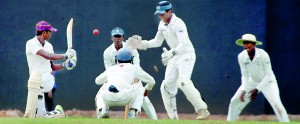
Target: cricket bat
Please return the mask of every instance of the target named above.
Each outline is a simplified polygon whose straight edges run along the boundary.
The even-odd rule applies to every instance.
[[[68,49],[72,49],[72,34],[73,22],[73,18],[71,18],[67,26],[66,34],[67,36],[67,45]],[[68,65],[70,68],[72,65],[69,60]]]
[[[72,32],[73,22],[73,18],[71,18],[67,26],[67,32],[66,30],[67,34],[67,43],[68,49],[72,49]]]

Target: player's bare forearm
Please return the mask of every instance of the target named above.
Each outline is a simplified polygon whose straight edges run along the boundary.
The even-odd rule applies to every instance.
[[[63,54],[55,54],[47,52],[44,50],[42,49],[38,51],[37,54],[45,58],[45,59],[52,60],[58,60],[66,58],[65,57],[65,55]]]
[[[241,102],[245,102],[244,98],[246,93],[246,91],[242,91],[242,93],[240,97]]]
[[[53,64],[51,60],[51,67],[53,71],[57,71],[58,70],[63,69],[62,64]]]
[[[65,55],[63,54],[54,54],[50,56],[49,60],[58,60],[66,58],[65,57]]]
[[[150,91],[149,90],[145,90],[144,95],[144,96],[148,96],[148,95]]]

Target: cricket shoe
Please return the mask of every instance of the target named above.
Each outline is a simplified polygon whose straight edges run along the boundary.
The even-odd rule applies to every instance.
[[[106,109],[105,108],[102,112],[102,109],[99,109],[97,112],[97,118],[100,119],[105,118],[109,118],[108,110]]]
[[[60,105],[56,105],[55,109],[53,111],[47,112],[48,118],[65,118],[66,116],[64,112],[64,110],[62,106]]]
[[[128,114],[128,119],[136,119],[137,117],[137,110],[135,109],[133,109],[129,111]]]
[[[210,114],[210,112],[206,109],[199,109],[197,112],[197,116],[198,114],[197,119],[198,120],[202,120],[207,118]]]

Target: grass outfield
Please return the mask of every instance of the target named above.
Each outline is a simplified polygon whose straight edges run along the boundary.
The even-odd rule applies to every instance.
[[[71,117],[69,118],[60,118],[54,119],[38,118],[34,119],[22,118],[0,118],[0,124],[267,124],[265,123],[272,124],[276,124],[279,122],[261,121],[245,121],[229,122],[221,120],[158,120],[138,119],[133,120],[123,119],[105,119],[87,118]],[[298,122],[290,122],[293,124],[300,123]]]

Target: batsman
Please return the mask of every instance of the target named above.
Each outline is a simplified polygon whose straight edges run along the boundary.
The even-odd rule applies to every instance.
[[[172,6],[170,2],[166,1],[162,1],[157,4],[155,13],[161,20],[158,26],[158,30],[154,39],[148,41],[142,40],[141,36],[136,35],[129,37],[126,43],[129,48],[134,49],[147,50],[147,48],[151,48],[160,47],[165,39],[170,49],[163,48],[163,52],[161,55],[162,59],[162,63],[166,66],[165,76],[160,88],[162,97],[164,104],[166,110],[170,119],[179,119],[176,104],[176,96],[178,89],[182,90],[186,97],[192,104],[197,114],[198,114],[197,119],[201,120],[207,118],[210,114],[207,109],[207,105],[202,99],[199,91],[195,88],[193,83],[191,77],[195,62],[196,58],[195,51],[191,41],[190,41],[185,23],[172,12]]]
[[[73,49],[68,49],[65,54],[55,54],[52,45],[49,41],[51,37],[52,33],[57,31],[57,29],[52,27],[47,21],[41,21],[36,24],[36,36],[26,42],[26,54],[29,71],[30,76],[28,82],[28,90],[27,103],[25,112],[24,117],[29,118],[34,118],[38,117],[47,118],[53,118],[66,117],[61,106],[57,105],[54,111],[48,112],[46,111],[45,104],[44,94],[50,91],[53,87],[55,78],[50,72],[58,70],[65,68],[68,70],[72,70],[76,65],[77,60],[76,51]],[[54,64],[53,60],[60,60],[63,59],[67,59],[63,63],[59,64]]]
[[[103,56],[104,64],[106,69],[112,66],[117,64],[117,59],[116,57],[118,50],[124,47],[126,47],[126,42],[124,42],[124,31],[123,29],[119,27],[115,27],[111,32],[111,40],[114,42],[104,51]],[[144,95],[142,107],[150,119],[157,120],[157,117],[155,109],[153,105],[146,94]],[[140,66],[140,63],[139,54],[137,50],[131,50],[132,53],[134,57],[133,56],[132,64]],[[99,93],[101,89],[100,89],[95,98],[97,110],[96,109],[97,114],[97,118],[102,118],[104,117],[100,115],[99,105],[97,101],[97,99],[101,94]],[[110,109],[108,108],[104,109],[101,110],[104,111]],[[134,81],[136,81],[141,84],[141,81],[137,80]],[[150,92],[146,90],[145,92],[147,93]],[[100,87],[103,88],[104,86]],[[104,84],[102,85],[107,85],[105,84]]]

